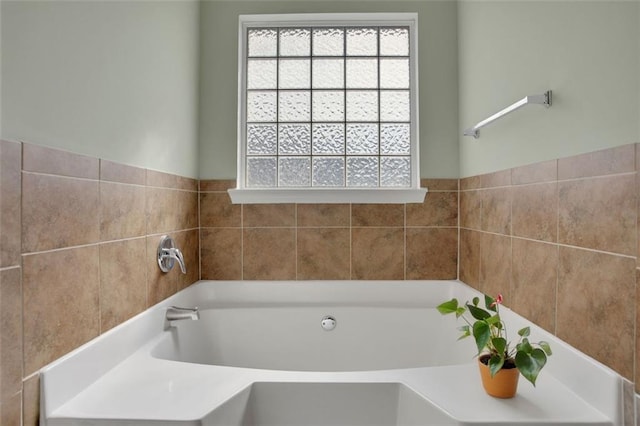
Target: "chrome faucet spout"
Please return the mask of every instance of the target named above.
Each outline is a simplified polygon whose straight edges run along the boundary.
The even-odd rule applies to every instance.
[[[175,306],[171,306],[167,308],[166,315],[166,321],[191,320],[199,320],[200,316],[198,307],[191,308],[179,307]]]

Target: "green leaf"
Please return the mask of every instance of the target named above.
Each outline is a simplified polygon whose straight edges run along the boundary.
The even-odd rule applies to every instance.
[[[492,344],[498,354],[502,354],[503,358],[505,353],[507,344],[507,340],[501,337],[496,337],[498,338],[492,338],[491,341]]]
[[[533,348],[527,338],[524,338],[521,343],[520,343],[516,346],[516,350],[519,352],[523,352],[527,354],[529,354],[532,352]]]
[[[523,328],[518,331],[518,334],[523,337],[528,337],[530,334],[530,326],[529,328],[528,326]]]
[[[458,307],[456,311],[456,318],[458,318],[463,315],[466,311],[467,310],[463,307]]]
[[[470,327],[467,325],[465,325],[458,328],[458,330],[462,332],[462,335],[457,339],[459,340],[463,339],[472,335],[471,334]]]
[[[443,303],[437,306],[437,310],[443,315],[452,313],[457,312],[458,306],[458,300],[454,298],[449,301]]]
[[[469,304],[467,304],[467,309],[468,307],[469,311],[474,318],[481,321],[485,320],[491,316],[488,312],[483,309],[474,306]]]
[[[478,321],[473,324],[473,335],[475,339],[478,350],[478,354],[486,347],[491,337],[490,330],[490,326],[486,322],[482,321]]]
[[[478,297],[474,297],[472,300],[473,305],[476,306],[479,304],[479,299]]]
[[[496,314],[486,319],[486,322],[490,324],[491,325],[496,325],[500,323],[501,321],[499,314]]]
[[[539,373],[546,363],[546,355],[542,349],[536,348],[530,354],[519,350],[516,354],[515,361],[516,366],[522,375],[535,386],[535,383]]]
[[[496,310],[495,299],[485,294],[484,297],[485,301],[485,305],[487,309],[492,311],[495,312],[496,312]]]
[[[549,344],[545,341],[541,341],[540,343],[539,341],[539,345],[545,353],[548,356],[552,355],[552,351]]]
[[[490,370],[491,377],[495,376],[495,374],[501,370],[503,366],[505,361],[504,356],[494,355],[489,359],[488,365]]]

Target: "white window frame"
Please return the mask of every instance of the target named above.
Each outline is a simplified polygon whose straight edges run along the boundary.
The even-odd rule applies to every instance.
[[[237,187],[228,191],[233,203],[245,204],[278,203],[422,203],[428,189],[420,187],[419,153],[418,74],[417,70],[418,56],[417,41],[418,17],[416,13],[332,13],[324,14],[239,15],[238,75],[238,140]],[[255,27],[315,27],[336,25],[345,26],[402,26],[409,27],[410,93],[410,106],[411,112],[410,121],[411,137],[410,159],[411,169],[411,186],[406,188],[390,188],[384,187],[362,188],[347,187],[329,188],[310,187],[300,188],[247,188],[245,184],[246,176],[246,83],[247,29]]]

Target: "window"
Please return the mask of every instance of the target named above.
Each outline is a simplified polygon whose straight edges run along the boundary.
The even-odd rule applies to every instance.
[[[417,117],[416,18],[414,14],[316,14],[312,15],[260,15],[240,17],[239,79],[238,188],[230,191],[234,202],[397,202],[422,201],[426,190],[419,188]]]

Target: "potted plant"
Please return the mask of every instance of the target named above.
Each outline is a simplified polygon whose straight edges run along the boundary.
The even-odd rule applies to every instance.
[[[495,299],[485,295],[485,309],[478,306],[480,299],[476,296],[471,303],[467,302],[461,306],[456,297],[439,305],[437,309],[442,315],[455,314],[457,318],[462,318],[467,324],[458,328],[462,333],[459,340],[470,336],[474,337],[478,350],[477,354],[485,391],[490,395],[502,398],[509,398],[514,396],[517,389],[517,380],[520,373],[535,386],[538,375],[552,353],[549,343],[542,341],[533,343],[529,341],[530,327],[524,327],[518,331],[518,341],[513,347],[508,339],[506,326],[500,316],[499,307],[504,300],[500,293]],[[507,382],[510,389],[495,388],[496,385],[500,386],[502,381]],[[473,318],[473,323],[467,316],[467,311]]]

